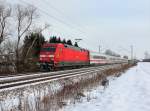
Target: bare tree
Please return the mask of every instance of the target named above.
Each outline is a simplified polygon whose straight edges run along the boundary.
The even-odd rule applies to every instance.
[[[106,56],[107,55],[118,57],[121,57],[120,54],[118,54],[115,52],[109,49],[108,48],[105,52]]]
[[[129,57],[126,55],[123,56],[124,59],[128,59]]]
[[[150,59],[150,55],[146,50],[144,54],[145,55],[145,59]]]
[[[9,19],[11,15],[11,11],[12,11],[10,6],[5,7],[7,6],[6,5],[0,2],[0,44],[4,41],[9,34],[7,26],[8,24],[8,19]]]
[[[5,40],[0,46],[0,73],[13,73],[11,72],[15,73],[16,72],[15,59],[15,54],[14,54],[16,43],[11,41],[8,39],[9,40]]]
[[[37,39],[37,37],[35,38],[34,39],[26,54],[25,58],[26,58],[33,47]],[[45,24],[45,27],[41,29],[41,28],[37,30],[37,33],[41,34],[39,33],[41,33],[48,28],[49,28],[50,25],[49,24]]]
[[[4,44],[4,49],[6,53],[7,54],[14,53],[15,52],[15,48],[16,42],[15,41],[13,42],[10,40],[6,40],[6,42]]]
[[[23,34],[25,34],[29,31],[34,19],[35,19],[37,15],[36,14],[36,8],[32,6],[24,7],[20,5],[17,5],[16,9],[16,13],[17,27],[17,38],[16,53],[16,57],[17,61],[16,61],[18,65],[19,57],[19,48],[21,38],[25,35]]]

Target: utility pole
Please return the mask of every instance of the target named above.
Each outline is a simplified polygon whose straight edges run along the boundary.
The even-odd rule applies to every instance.
[[[101,53],[101,45],[99,45],[99,53]]]
[[[133,60],[133,45],[131,45],[131,60]]]

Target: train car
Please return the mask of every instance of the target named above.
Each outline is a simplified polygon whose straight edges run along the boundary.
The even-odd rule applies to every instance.
[[[112,64],[127,63],[128,61],[129,60],[119,57],[111,56],[99,53],[90,51],[90,65],[99,65]]]
[[[124,63],[128,63],[128,59],[123,58],[121,57],[109,56],[108,57],[110,64],[117,64]]]
[[[106,55],[95,52],[90,51],[90,58],[89,56],[90,60],[90,65],[102,65],[110,63],[109,62],[109,60],[107,56]]]
[[[40,61],[39,59],[41,69],[51,70],[51,69],[63,67],[76,66],[80,66],[89,65],[89,51],[81,48],[68,45],[60,43],[48,43],[44,44],[40,52]]]

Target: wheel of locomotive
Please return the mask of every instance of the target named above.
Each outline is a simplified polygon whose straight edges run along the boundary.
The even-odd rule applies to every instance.
[[[47,64],[43,65],[40,65],[40,71],[44,72],[47,71],[51,71],[52,68]]]
[[[40,71],[42,71],[43,72],[45,68],[44,69],[44,65],[40,65]]]
[[[46,69],[45,67],[46,71],[52,71],[53,70],[52,66],[51,66],[48,64],[46,64]]]
[[[49,68],[49,71],[54,71],[54,67],[53,66],[49,66],[48,70]]]

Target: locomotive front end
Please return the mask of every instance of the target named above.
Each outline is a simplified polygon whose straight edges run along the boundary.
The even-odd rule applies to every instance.
[[[45,70],[49,71],[53,69],[54,63],[54,58],[57,46],[53,44],[44,44],[42,48],[41,49],[39,58],[40,68],[41,70]]]

